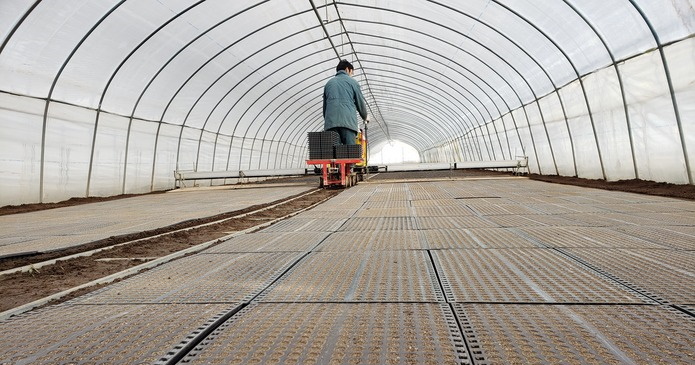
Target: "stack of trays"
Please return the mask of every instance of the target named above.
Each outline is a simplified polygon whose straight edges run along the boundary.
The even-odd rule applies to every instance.
[[[362,145],[336,145],[335,148],[335,159],[358,159],[362,157]]]
[[[340,144],[340,138],[337,132],[331,131],[326,131],[322,132],[308,132],[309,150],[309,159],[334,159],[334,147]]]

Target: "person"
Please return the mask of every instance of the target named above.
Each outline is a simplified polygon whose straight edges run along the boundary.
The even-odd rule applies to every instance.
[[[365,122],[368,118],[366,104],[358,83],[352,77],[354,69],[351,63],[346,60],[341,60],[336,67],[336,75],[327,82],[324,88],[323,99],[324,131],[334,131],[338,133],[342,144],[352,145],[357,144],[356,139],[359,127],[358,128],[357,112]]]

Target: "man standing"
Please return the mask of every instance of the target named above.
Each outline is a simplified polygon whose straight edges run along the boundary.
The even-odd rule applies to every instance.
[[[352,145],[356,144],[356,137],[359,129],[356,115],[358,112],[363,120],[367,120],[367,113],[366,104],[362,94],[358,83],[352,77],[354,68],[351,63],[346,60],[341,60],[336,68],[337,74],[327,82],[324,88],[323,101],[324,131],[335,131],[340,135],[341,143]]]

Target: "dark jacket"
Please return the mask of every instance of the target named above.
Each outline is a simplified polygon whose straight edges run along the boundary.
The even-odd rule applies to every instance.
[[[337,72],[335,76],[327,82],[324,88],[323,101],[324,130],[337,127],[343,127],[348,128],[357,132],[359,128],[356,114],[359,113],[363,120],[367,118],[367,111],[366,104],[358,83],[344,71],[342,70]]]

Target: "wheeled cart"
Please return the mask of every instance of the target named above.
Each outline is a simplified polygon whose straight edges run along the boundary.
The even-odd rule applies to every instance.
[[[363,160],[358,158],[359,159],[314,159],[305,161],[310,165],[321,165],[321,178],[320,187],[349,187],[357,184],[358,180],[358,177],[356,173],[352,171],[352,165],[363,162]]]

